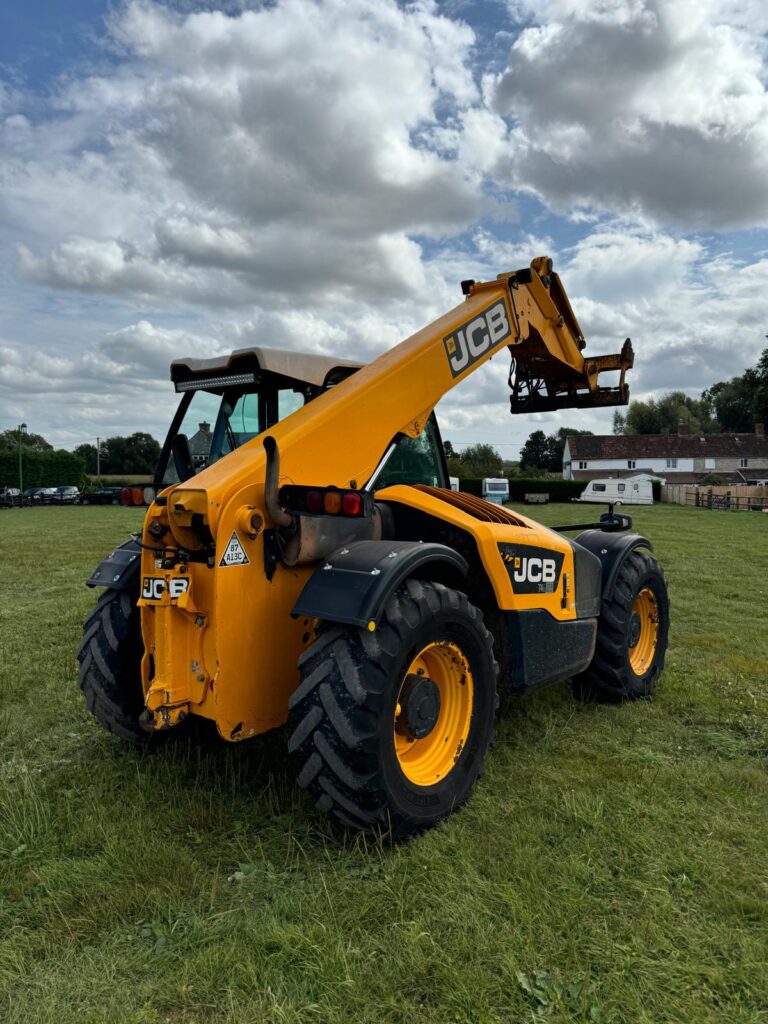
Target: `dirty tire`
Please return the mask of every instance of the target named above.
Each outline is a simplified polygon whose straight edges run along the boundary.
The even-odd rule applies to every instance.
[[[481,770],[492,735],[498,700],[496,690],[498,668],[493,655],[493,639],[483,623],[482,613],[462,593],[431,582],[410,579],[390,597],[375,633],[353,626],[322,624],[315,641],[300,658],[301,684],[289,701],[291,733],[288,746],[298,763],[298,782],[314,799],[317,807],[348,827],[356,829],[381,828],[397,839],[420,833],[465,803]],[[396,709],[407,669],[421,650],[444,649],[445,641],[462,652],[471,673],[472,696],[471,713],[466,716],[468,734],[443,778],[433,785],[417,785],[407,777],[398,758],[394,728]]]
[[[604,602],[598,622],[595,654],[589,668],[573,680],[574,695],[580,699],[619,703],[650,696],[663,669],[668,640],[669,622],[669,601],[666,581],[657,560],[645,551],[634,549],[621,564],[611,599]],[[648,651],[647,664],[637,665],[637,644],[633,644],[633,610],[641,596],[650,591],[656,624],[655,645]]]
[[[88,708],[100,724],[122,740],[134,746],[146,748],[165,739],[165,734],[146,733],[139,725],[139,716],[145,707],[141,682],[141,660],[143,653],[136,588],[120,591],[108,588],[100,594],[97,604],[84,623],[83,634],[77,653],[79,664],[79,682]]]

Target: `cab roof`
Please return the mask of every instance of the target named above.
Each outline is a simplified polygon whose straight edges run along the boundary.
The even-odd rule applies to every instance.
[[[224,356],[208,359],[182,358],[171,363],[170,376],[178,391],[200,386],[210,377],[212,385],[216,383],[215,379],[255,374],[259,371],[277,374],[304,383],[320,387],[339,382],[365,364],[323,355],[259,347],[241,349]],[[244,380],[230,383],[248,383]]]

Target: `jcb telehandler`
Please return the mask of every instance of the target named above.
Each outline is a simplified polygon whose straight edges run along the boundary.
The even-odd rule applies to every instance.
[[[80,683],[89,708],[106,729],[137,745],[152,743],[194,715],[211,720],[225,740],[240,741],[290,722],[288,746],[298,760],[298,780],[321,809],[353,828],[383,827],[396,836],[413,835],[464,803],[481,770],[493,729],[498,685],[521,695],[570,676],[578,693],[622,702],[650,694],[663,667],[668,633],[668,589],[646,538],[627,532],[631,521],[610,511],[596,524],[549,529],[523,515],[449,488],[444,453],[433,409],[440,398],[490,358],[511,350],[511,408],[514,413],[627,403],[626,371],[634,361],[629,340],[618,355],[585,358],[583,335],[550,259],[538,258],[526,269],[486,282],[463,281],[465,302],[366,366],[314,355],[250,348],[219,359],[175,361],[170,375],[182,397],[155,476],[157,491],[140,532],[104,559],[87,583],[104,589],[86,624],[79,649]],[[619,371],[616,387],[597,383],[602,371]],[[584,530],[575,541],[562,535],[566,529]]]

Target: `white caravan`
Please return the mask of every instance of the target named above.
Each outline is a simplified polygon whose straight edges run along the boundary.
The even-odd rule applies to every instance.
[[[454,476],[450,476],[449,478],[450,490],[458,492],[460,489],[459,482],[459,478]]]
[[[484,499],[490,502],[498,504],[503,504],[509,500],[509,481],[505,478],[484,478],[482,484],[482,495]]]
[[[636,479],[608,479],[596,479],[589,482],[577,501],[592,503],[635,504],[653,504],[652,484],[650,480]]]

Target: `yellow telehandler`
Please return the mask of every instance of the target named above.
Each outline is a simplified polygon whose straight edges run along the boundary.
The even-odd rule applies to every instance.
[[[100,563],[87,585],[104,589],[85,625],[78,656],[85,702],[102,726],[137,746],[156,742],[194,715],[211,721],[228,742],[247,739],[289,722],[288,747],[298,762],[298,781],[321,809],[351,828],[387,828],[395,838],[419,833],[464,803],[480,772],[493,731],[498,685],[520,695],[569,677],[580,696],[625,701],[649,695],[664,664],[669,620],[667,585],[647,539],[629,532],[631,520],[610,510],[598,522],[550,529],[502,506],[450,489],[434,407],[443,395],[504,348],[513,355],[509,377],[512,413],[624,404],[629,400],[625,374],[634,361],[629,339],[619,354],[585,358],[582,332],[550,260],[541,256],[527,268],[487,282],[462,281],[464,302],[368,365],[268,349],[246,349],[220,359],[175,361],[170,376],[182,398],[162,453],[143,529]],[[603,371],[618,371],[618,383],[609,388],[597,382]],[[581,529],[576,541],[563,535]]]

